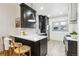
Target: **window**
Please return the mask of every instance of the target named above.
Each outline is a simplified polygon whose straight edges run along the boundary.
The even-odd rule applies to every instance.
[[[58,31],[67,31],[68,29],[68,25],[67,21],[59,21],[57,22],[53,22],[52,25],[52,30],[55,31],[53,30]]]

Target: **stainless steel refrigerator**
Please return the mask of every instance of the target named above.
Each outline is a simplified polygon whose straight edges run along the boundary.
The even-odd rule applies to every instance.
[[[39,27],[40,33],[38,34],[42,35],[46,35],[48,37],[48,41],[50,39],[49,36],[50,36],[50,32],[48,31],[50,31],[49,26],[49,17],[43,15],[39,15]]]

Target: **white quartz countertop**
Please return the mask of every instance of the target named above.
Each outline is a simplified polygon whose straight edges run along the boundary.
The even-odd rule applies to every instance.
[[[38,41],[47,37],[48,36],[42,36],[34,34],[30,35],[32,34],[28,35],[12,35],[10,36],[21,38],[27,40],[34,41],[34,42]]]
[[[75,39],[74,39],[70,37],[66,37],[67,40],[78,41],[79,41],[79,37],[78,37]]]

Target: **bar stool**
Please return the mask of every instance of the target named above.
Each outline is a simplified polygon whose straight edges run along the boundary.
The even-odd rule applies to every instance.
[[[25,53],[29,52],[29,56],[31,56],[31,47],[27,45],[23,45],[22,47],[25,51]]]
[[[11,47],[13,50],[13,55],[15,55],[15,54],[20,56],[23,55],[24,57],[25,53],[29,52],[29,56],[31,56],[31,47],[26,45],[23,45],[23,44],[19,42],[14,42],[16,41],[12,40]]]
[[[13,51],[17,48],[20,48],[22,45],[22,43],[18,42],[12,42],[10,48],[12,49],[9,51],[12,51],[11,55],[15,55],[16,52]]]
[[[13,51],[17,54],[19,54],[19,57],[21,55],[25,55],[25,53],[29,52],[29,56],[31,56],[31,47],[26,45],[21,46],[23,45],[18,45],[20,46]]]
[[[9,42],[10,44],[9,40],[11,40],[7,35],[6,37],[2,37],[3,43],[3,52],[6,57],[8,54],[11,54],[9,53],[8,53],[10,45]]]
[[[0,44],[1,47],[0,48],[1,48],[3,49],[0,51],[0,56],[5,56],[4,50],[5,52],[4,45],[4,38],[2,36],[0,39],[1,43],[0,41],[1,46]],[[3,47],[4,48],[2,48],[2,47]]]

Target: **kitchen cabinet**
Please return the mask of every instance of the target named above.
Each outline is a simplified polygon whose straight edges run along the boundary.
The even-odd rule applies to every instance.
[[[78,54],[77,55],[78,49],[77,51],[78,44],[77,46],[77,41],[69,40],[65,39],[64,41],[65,47],[65,52],[67,56],[77,56]]]
[[[68,50],[67,55],[70,56],[77,56],[77,41],[74,41],[68,40]]]
[[[35,28],[36,18],[36,11],[27,5],[23,3],[21,5],[20,3],[21,13],[21,27],[24,28]]]
[[[40,41],[40,55],[42,56],[47,54],[47,39],[44,39]]]
[[[69,6],[69,10],[68,14],[69,22],[70,24],[77,24],[77,3],[72,4],[74,3],[70,3]],[[74,25],[72,25],[72,26],[73,26]]]
[[[31,46],[31,55],[34,56],[45,56],[47,53],[47,37],[35,42],[33,41],[31,41],[29,40],[16,37],[15,36],[15,40],[16,42],[20,42],[24,45],[26,45]]]

